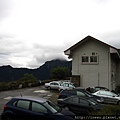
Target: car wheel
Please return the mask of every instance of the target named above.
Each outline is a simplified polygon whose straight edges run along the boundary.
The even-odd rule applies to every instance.
[[[69,107],[65,106],[64,109],[69,110],[70,110]]]
[[[48,89],[51,89],[50,85],[49,87],[48,85]]]

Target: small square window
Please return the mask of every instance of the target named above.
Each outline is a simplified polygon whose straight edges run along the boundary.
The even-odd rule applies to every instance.
[[[95,52],[92,52],[92,55],[95,55]]]

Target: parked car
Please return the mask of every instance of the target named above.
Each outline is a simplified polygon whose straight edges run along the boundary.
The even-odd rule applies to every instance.
[[[65,82],[61,83],[58,90],[60,91],[64,90],[68,90],[73,89],[75,88],[74,84],[70,82]]]
[[[51,81],[53,82],[45,83],[44,87],[45,85],[45,88],[50,89],[57,89],[58,91],[60,84],[63,82],[59,81]]]
[[[64,80],[66,81],[63,80],[59,81],[54,81],[47,83],[46,82],[44,86],[46,87],[44,88],[51,89],[56,89],[60,91],[66,89],[71,89],[75,88],[74,84],[69,81]]]
[[[77,96],[70,96],[70,97],[62,99],[58,99],[57,101],[58,105],[64,108],[73,112],[77,115],[89,115],[90,111],[91,112],[97,111],[101,109],[106,105],[102,104],[101,104],[90,98],[85,98]]]
[[[25,119],[34,120],[36,119],[49,120],[47,119],[52,120],[63,120],[63,119],[67,120],[71,119],[72,120],[74,119],[70,116],[74,116],[75,114],[67,110],[61,108],[50,101],[46,99],[38,97],[33,96],[29,97],[23,96],[25,97],[16,97],[11,99],[4,107],[4,111],[2,113],[2,120],[19,120],[17,119],[24,120],[22,119],[27,120]]]
[[[104,99],[104,103],[115,104],[116,104],[120,105],[120,96],[119,95],[112,92],[110,91],[100,90],[92,94],[94,95],[102,97]]]
[[[86,90],[92,93],[93,93],[99,90],[103,90],[110,91],[108,88],[99,86],[94,86],[96,87],[90,87],[86,88]]]
[[[77,88],[75,88],[71,90],[62,90],[59,94],[58,99],[62,99],[66,98],[70,96],[77,95],[75,96],[87,97],[92,99],[100,103],[101,103],[105,102],[102,100],[104,99],[98,96],[94,95],[93,95],[87,91],[83,88],[75,87]]]

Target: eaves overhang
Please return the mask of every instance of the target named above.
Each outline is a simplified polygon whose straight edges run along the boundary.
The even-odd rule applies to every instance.
[[[110,54],[116,54],[118,58],[119,60],[120,58],[120,53],[117,51],[119,50],[112,47],[110,47]]]

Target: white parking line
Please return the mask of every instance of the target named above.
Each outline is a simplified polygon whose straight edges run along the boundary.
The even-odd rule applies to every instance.
[[[33,92],[40,93],[46,93],[50,91],[42,90],[38,90]]]

